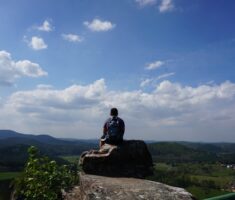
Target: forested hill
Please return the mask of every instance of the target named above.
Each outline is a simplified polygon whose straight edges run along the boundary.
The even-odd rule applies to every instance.
[[[0,171],[17,170],[23,167],[27,158],[27,150],[29,146],[33,145],[39,148],[42,153],[52,157],[58,157],[64,155],[80,155],[84,151],[91,149],[98,149],[98,140],[87,140],[65,139],[61,139],[57,138],[47,135],[42,135],[24,134],[9,130],[0,130]],[[151,140],[148,144],[149,149],[154,159],[154,161],[159,162],[177,163],[182,162],[219,162],[231,164],[235,164],[235,143],[205,143],[183,142],[152,142]]]
[[[229,164],[234,164],[235,162],[235,143],[204,143],[184,142],[154,142],[156,143],[152,143],[148,144],[149,149],[153,157],[156,162],[166,162],[170,163],[189,162],[219,162]]]
[[[14,143],[18,143],[13,141],[17,140],[21,141],[19,143],[26,141],[25,143],[30,140],[33,141],[49,144],[54,144],[58,145],[63,144],[75,144],[94,143],[94,140],[80,140],[74,139],[60,138],[56,138],[49,135],[42,135],[26,134],[20,133],[10,130],[0,130],[0,141],[3,141],[4,139],[8,139],[8,141],[12,141]]]
[[[16,147],[20,148],[24,146],[28,146],[32,145],[36,146],[44,153],[48,155],[67,155],[80,154],[81,152],[86,150],[90,148],[97,148],[98,146],[98,140],[95,144],[95,142],[91,140],[81,140],[63,139],[55,138],[51,136],[47,135],[34,135],[18,133],[13,131],[7,130],[0,130],[0,151],[5,148],[12,148]]]
[[[34,135],[18,133],[14,131],[8,130],[0,130],[0,171],[6,171],[11,170],[9,171],[19,170],[23,167],[27,159],[28,154],[27,151],[28,147],[32,145],[36,146],[42,153],[48,156],[55,158],[61,155],[80,155],[84,151],[94,148],[98,148],[98,140],[96,143],[92,140],[84,140],[60,139],[47,135]]]

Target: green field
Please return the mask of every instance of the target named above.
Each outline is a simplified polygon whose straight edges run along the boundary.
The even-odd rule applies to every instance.
[[[20,172],[0,172],[0,181],[5,180],[13,179],[17,177],[22,173]]]
[[[229,192],[216,189],[204,188],[202,187],[193,186],[189,187],[185,188],[185,189],[196,197],[200,200],[200,199],[202,200],[206,198],[214,197],[226,194],[230,193]]]
[[[80,155],[73,155],[69,156],[60,156],[61,158],[71,163],[78,163]]]
[[[207,176],[197,175],[194,175],[190,176],[192,180],[197,180],[201,182],[210,181],[214,182],[215,184],[218,188],[222,188],[227,185],[233,181],[233,177],[229,176],[223,176],[219,177]]]
[[[197,164],[189,163],[173,164],[159,163],[155,163],[154,170],[154,175],[148,178],[148,179],[168,184],[170,185],[184,188],[193,194],[197,199],[203,199],[220,195],[226,194],[231,192],[231,185],[235,180],[235,170],[231,169],[227,169],[219,164]]]

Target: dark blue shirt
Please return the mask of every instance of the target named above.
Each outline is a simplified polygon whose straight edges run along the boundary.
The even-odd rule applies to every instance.
[[[105,139],[106,136],[108,132],[108,126],[110,122],[113,118],[111,117],[107,119],[104,124],[103,129],[103,137],[102,135],[101,139]],[[125,131],[125,125],[124,121],[120,118],[119,117],[114,117],[115,118],[117,118],[117,119],[119,122],[120,128],[120,132],[122,137],[122,139]]]

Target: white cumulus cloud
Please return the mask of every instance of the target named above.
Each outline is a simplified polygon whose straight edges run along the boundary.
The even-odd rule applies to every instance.
[[[51,87],[39,87],[33,90],[15,92],[7,99],[2,107],[0,119],[0,126],[7,128],[6,118],[11,118],[11,126],[17,130],[24,130],[32,132],[49,132],[56,136],[67,136],[81,138],[98,138],[102,131],[102,126],[105,119],[109,113],[109,109],[114,106],[119,108],[120,116],[123,117],[127,125],[126,138],[138,138],[162,140],[183,140],[206,141],[227,141],[234,140],[233,131],[235,127],[235,83],[226,81],[218,85],[201,85],[194,87],[168,81],[161,81],[152,91],[146,92],[139,90],[123,91],[117,90],[109,90],[103,78],[90,84],[84,85],[73,85],[62,90],[58,90]]]
[[[15,61],[11,58],[11,54],[9,52],[5,51],[0,51],[0,85],[11,85],[15,83],[16,79],[23,77],[35,77],[46,76],[47,74],[47,72],[43,71],[39,64],[31,62],[32,61],[27,60],[23,60]]]
[[[159,6],[159,11],[162,13],[170,11],[174,9],[174,7],[173,0],[162,0],[161,4]]]
[[[40,31],[42,31],[49,32],[53,30],[52,26],[48,20],[45,20],[41,26],[35,27]]]
[[[80,36],[75,34],[62,34],[63,39],[68,41],[71,42],[82,42],[83,40],[84,39]]]
[[[25,76],[34,77],[44,76],[48,74],[47,73],[41,69],[41,67],[36,63],[32,63],[31,61],[27,60],[21,60],[23,61],[19,61],[15,63],[15,66],[17,70],[18,70],[20,74],[21,72],[21,75]]]
[[[162,61],[159,60],[148,64],[147,65],[145,69],[150,70],[158,69],[158,68],[162,67],[165,63],[166,62]]]
[[[115,28],[116,25],[109,21],[102,21],[99,19],[92,19],[94,20],[90,22],[86,21],[85,20],[84,25],[92,31],[99,32],[103,32],[111,30],[114,28]]]
[[[29,47],[30,47],[35,50],[40,50],[45,49],[49,46],[44,42],[43,38],[37,37],[38,36],[33,36],[29,42],[28,40],[28,43]]]

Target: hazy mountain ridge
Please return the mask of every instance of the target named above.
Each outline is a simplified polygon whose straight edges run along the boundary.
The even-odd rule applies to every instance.
[[[17,169],[23,166],[27,158],[27,148],[32,145],[38,147],[42,153],[47,155],[51,157],[57,157],[63,155],[80,155],[84,151],[91,149],[98,149],[98,139],[83,140],[67,138],[63,139],[53,137],[49,135],[40,135],[24,134],[9,130],[0,130],[0,171],[4,169],[8,169],[12,170]],[[208,143],[186,142],[156,142],[152,141],[147,143],[150,151],[153,157],[156,162],[176,162],[174,163],[183,162],[216,162],[218,161],[224,163],[235,163],[235,143]]]
[[[1,139],[5,139],[16,138],[21,139],[22,142],[23,140],[24,139],[29,140],[29,139],[44,143],[53,144],[63,144],[68,142],[69,143],[73,143],[82,142],[81,140],[71,139],[62,139],[53,137],[49,135],[43,134],[39,135],[27,134],[20,133],[10,130],[0,130],[0,141]]]
[[[84,140],[65,140],[57,138],[47,135],[35,135],[18,133],[14,131],[8,130],[0,130],[0,171],[6,171],[10,170],[11,171],[18,170],[23,167],[27,159],[28,155],[27,150],[29,146],[33,145],[40,149],[40,151],[44,154],[54,158],[63,155],[78,155],[82,153],[82,152],[91,148],[97,148],[98,143],[91,142]]]

